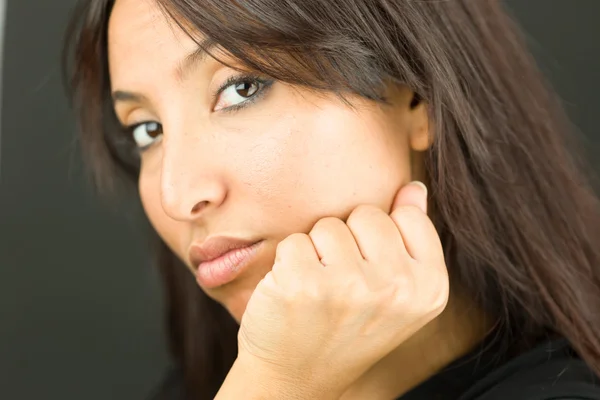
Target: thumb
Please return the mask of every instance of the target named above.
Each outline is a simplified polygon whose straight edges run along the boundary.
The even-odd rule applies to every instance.
[[[397,194],[393,202],[390,214],[400,207],[409,206],[415,206],[427,214],[427,195],[428,191],[426,185],[419,181],[414,181],[402,187]]]

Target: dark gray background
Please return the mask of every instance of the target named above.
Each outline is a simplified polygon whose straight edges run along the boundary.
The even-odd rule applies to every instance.
[[[73,137],[72,121],[60,86],[59,52],[67,15],[74,0],[8,0],[4,49],[0,161],[0,399],[142,399],[158,380],[168,361],[162,345],[161,305],[156,274],[148,264],[136,202],[131,201],[118,205],[102,202],[94,197],[85,179]],[[589,139],[588,151],[597,166],[600,143],[596,122],[600,101],[600,0],[515,0],[508,1],[528,32],[532,48],[566,104],[572,118]]]

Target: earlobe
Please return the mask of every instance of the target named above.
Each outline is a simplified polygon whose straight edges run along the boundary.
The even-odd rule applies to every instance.
[[[430,124],[429,121],[428,104],[421,99],[419,95],[415,93],[410,104],[410,111],[412,120],[410,124],[411,128],[409,133],[410,137],[410,146],[413,151],[425,151],[430,148],[433,142],[433,136],[429,128]]]

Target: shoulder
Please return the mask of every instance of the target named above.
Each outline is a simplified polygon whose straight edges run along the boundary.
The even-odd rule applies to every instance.
[[[559,340],[541,345],[530,351],[517,357],[498,368],[477,383],[461,396],[459,400],[600,400],[600,380],[588,366],[577,355],[572,349],[566,340]]]

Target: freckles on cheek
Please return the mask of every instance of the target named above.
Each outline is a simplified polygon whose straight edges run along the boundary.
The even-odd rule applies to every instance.
[[[296,119],[292,114],[281,117],[267,127],[263,126],[263,132],[260,136],[260,141],[251,148],[245,161],[239,168],[244,183],[263,199],[267,198],[272,199],[280,198],[295,186],[300,174],[299,167],[300,161],[296,155],[297,147],[297,138],[300,133],[295,130],[295,123]]]

